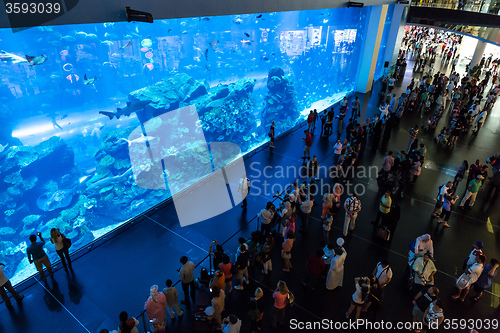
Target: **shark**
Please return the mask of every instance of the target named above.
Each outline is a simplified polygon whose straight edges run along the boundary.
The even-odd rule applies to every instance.
[[[120,138],[117,142],[121,140],[127,141],[129,146],[133,143],[140,143],[153,140],[155,137],[140,135],[142,136],[138,138],[133,140],[129,140],[124,138]]]
[[[148,101],[142,101],[131,103],[133,102],[127,102],[127,106],[123,108],[117,108],[117,112],[103,111],[99,111],[99,114],[102,114],[109,117],[111,121],[115,116],[118,120],[121,116],[129,116],[134,112],[136,112],[142,109],[146,106],[152,101],[150,100],[146,100]]]
[[[84,78],[84,82],[83,80],[84,85],[89,85],[94,84],[97,80],[97,76],[96,76],[92,79],[88,79],[85,73]]]
[[[125,172],[121,175],[113,176],[111,177],[107,177],[96,182],[87,187],[87,190],[96,190],[110,185],[115,183],[116,182],[126,180],[130,176],[133,171],[132,167]]]
[[[46,55],[43,54],[39,56],[30,56],[26,55],[26,59],[29,64],[29,66],[40,65],[42,64],[48,59]]]
[[[128,43],[120,47],[120,49],[123,49],[127,47],[131,46],[131,42],[129,39]]]
[[[4,146],[0,144],[0,153],[4,151],[8,146],[8,144],[4,145]]]
[[[3,50],[0,50],[0,60],[4,62],[9,62],[14,64],[28,62],[27,60],[21,57],[11,53],[9,53]]]

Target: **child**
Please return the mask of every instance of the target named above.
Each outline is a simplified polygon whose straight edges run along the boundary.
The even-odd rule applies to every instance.
[[[325,244],[329,244],[329,232],[330,232],[333,221],[333,216],[331,210],[332,209],[329,209],[326,214],[326,217],[323,222],[324,236],[324,238]]]
[[[183,317],[183,312],[180,308],[178,301],[178,292],[175,287],[172,287],[172,282],[169,278],[168,280],[166,280],[166,288],[163,289],[163,293],[166,295],[167,308],[171,318],[174,319],[175,317],[176,312],[179,317]],[[172,309],[173,308],[175,309],[175,313],[174,313]]]
[[[274,245],[274,240],[273,236],[270,232],[267,236],[267,237],[266,241],[262,247],[261,256],[262,254],[262,259],[263,269],[262,273],[267,275],[268,274],[272,272],[272,262],[271,260],[272,256],[272,252]]]

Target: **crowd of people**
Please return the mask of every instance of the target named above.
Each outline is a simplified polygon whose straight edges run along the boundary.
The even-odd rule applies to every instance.
[[[195,316],[193,332],[204,331],[240,332],[243,321],[249,321],[252,333],[262,330],[264,318],[269,317],[272,329],[278,330],[285,325],[287,308],[294,304],[295,298],[284,280],[279,280],[272,294],[273,303],[270,308],[264,298],[265,290],[250,284],[250,273],[260,269],[265,276],[277,268],[287,273],[297,268],[293,258],[296,233],[310,234],[309,222],[312,216],[321,220],[321,234],[315,235],[324,242],[316,252],[307,254],[307,277],[301,284],[312,289],[334,290],[344,285],[344,264],[348,258],[344,240],[355,229],[357,217],[362,208],[362,201],[354,191],[342,202],[343,188],[355,180],[360,155],[368,144],[376,151],[380,142],[388,140],[404,115],[429,114],[429,119],[424,126],[415,125],[408,130],[408,144],[396,154],[391,151],[384,157],[377,180],[379,191],[377,195],[378,203],[372,222],[380,238],[389,242],[394,235],[400,213],[398,205],[393,202],[393,197],[408,194],[421,173],[427,150],[421,138],[421,132],[435,131],[442,117],[446,116],[445,125],[435,138],[436,145],[454,147],[461,135],[471,130],[477,134],[485,122],[500,93],[497,81],[498,60],[486,59],[482,64],[484,77],[459,76],[455,69],[461,37],[453,35],[432,36],[427,28],[411,28],[404,37],[395,73],[384,80],[378,114],[361,122],[361,102],[357,96],[351,101],[344,97],[335,113],[334,106],[323,111],[312,110],[307,118],[304,141],[303,167],[307,172],[302,183],[293,182],[284,193],[276,193],[276,204],[270,200],[258,215],[259,226],[248,239],[240,237],[235,251],[227,251],[218,243],[210,254],[213,272],[202,268],[197,279],[194,272],[197,266],[185,255],[180,258],[179,278],[184,298],[179,301],[180,295],[171,279],[167,279],[163,288],[151,285],[144,307],[151,331],[157,333],[168,332],[167,312],[171,320],[183,316],[188,307]],[[446,308],[435,285],[437,267],[431,234],[416,237],[409,245],[408,262],[408,288],[413,296],[412,318],[415,323],[423,323],[415,331],[431,330],[443,322]],[[471,165],[465,160],[457,169],[456,177],[437,188],[436,203],[432,214],[446,229],[451,227],[450,219],[453,205],[460,200],[460,209],[473,208],[478,191],[488,182],[488,200],[495,201],[500,191],[500,155],[493,155],[485,162],[492,167],[492,175],[488,174],[489,167],[478,159]],[[377,319],[385,292],[394,276],[389,260],[381,257],[376,265],[368,269],[366,276],[357,277],[347,285],[354,290],[344,318],[357,320],[363,316]],[[464,259],[462,273],[455,283],[452,299],[464,302],[471,288],[475,290],[474,301],[478,301],[497,273],[499,262],[492,257],[487,265],[483,241],[474,241],[469,257]],[[328,168],[328,191],[322,194],[319,202],[314,194],[320,177],[318,157],[311,155],[314,133],[319,119],[320,139],[334,135],[333,122],[337,122],[336,139],[332,149],[333,159]],[[31,237],[27,253],[30,263],[34,263],[42,280],[46,280],[43,266],[53,276],[50,262],[43,249],[45,241],[40,233]],[[253,297],[248,302],[248,314],[239,318],[225,304],[226,295],[251,288]],[[72,270],[68,239],[57,229],[51,229],[51,238],[65,271]],[[412,79],[399,98],[392,92],[405,71],[407,57],[414,62],[414,72],[422,72],[421,80]],[[3,264],[0,264],[0,294],[8,307],[13,307],[4,289],[9,291],[19,304],[24,298],[17,293],[3,273]],[[119,314],[119,333],[136,333],[139,322],[124,311]],[[335,219],[343,219],[342,237],[333,240],[330,233]],[[444,72],[433,73],[436,58],[453,67],[449,76]],[[245,198],[250,189],[250,180],[244,175],[239,189]],[[460,199],[456,187],[466,178],[466,193]],[[274,121],[268,133],[271,149],[275,148]],[[313,209],[320,205],[320,213]],[[345,116],[349,120],[344,127]]]

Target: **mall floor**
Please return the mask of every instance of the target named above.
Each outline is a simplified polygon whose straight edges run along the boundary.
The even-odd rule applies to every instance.
[[[394,202],[401,206],[401,218],[391,242],[387,243],[377,238],[371,223],[378,209],[376,174],[355,180],[367,191],[360,197],[362,206],[354,232],[346,238],[347,258],[345,264],[344,286],[333,291],[326,291],[323,282],[313,291],[300,283],[306,274],[305,264],[307,257],[321,247],[321,206],[313,208],[309,234],[298,233],[292,256],[293,269],[289,273],[282,271],[283,263],[277,250],[274,254],[272,275],[264,277],[259,268],[250,272],[250,282],[243,291],[233,290],[226,298],[226,314],[233,313],[243,320],[242,332],[250,332],[250,322],[247,314],[249,299],[257,287],[262,287],[267,302],[262,332],[271,332],[272,294],[279,279],[286,281],[297,303],[286,311],[286,320],[317,321],[325,319],[342,322],[354,290],[354,277],[370,275],[379,260],[387,257],[394,272],[394,278],[387,288],[379,319],[393,323],[411,320],[412,296],[406,288],[406,276],[408,245],[413,238],[424,233],[432,234],[437,269],[436,284],[441,290],[440,297],[445,301],[445,317],[451,319],[499,319],[500,289],[497,276],[492,292],[488,291],[477,303],[469,297],[464,303],[450,301],[450,296],[464,259],[469,255],[473,241],[483,240],[487,258],[500,258],[498,199],[495,205],[485,199],[486,190],[482,189],[472,210],[454,210],[450,221],[451,229],[443,229],[431,216],[438,186],[453,178],[462,160],[467,159],[471,163],[478,158],[482,161],[498,151],[500,103],[498,103],[477,137],[466,135],[460,137],[455,148],[435,147],[432,133],[420,133],[428,150],[421,176],[404,198],[395,197]],[[23,304],[10,311],[0,303],[0,332],[99,332],[103,327],[113,331],[118,325],[118,315],[123,309],[140,320],[139,333],[144,331],[141,315],[151,285],[157,284],[163,289],[166,278],[178,281],[179,257],[186,255],[198,265],[195,274],[208,265],[207,256],[210,243],[215,240],[222,244],[228,253],[234,253],[238,237],[247,237],[257,228],[256,215],[273,197],[270,189],[264,190],[264,176],[257,177],[265,166],[273,166],[267,173],[273,176],[267,181],[277,190],[297,179],[295,174],[280,174],[278,170],[301,165],[303,126],[276,141],[273,151],[265,147],[245,160],[248,174],[253,183],[252,192],[248,199],[248,209],[244,210],[238,206],[215,218],[184,228],[179,225],[173,204],[151,212],[140,221],[128,226],[109,239],[80,253],[73,263],[73,272],[67,273],[58,265],[54,278],[45,283],[32,279],[17,288],[25,297]],[[407,129],[416,124],[423,125],[426,119],[414,114],[406,114],[397,128],[376,148],[369,142],[359,158],[361,166],[380,166],[387,150],[397,151],[405,149],[409,138]],[[335,136],[320,138],[316,128],[311,151],[326,167],[331,164]],[[380,83],[376,83],[372,95],[360,95],[363,109],[362,119],[378,111]],[[191,308],[181,305],[186,310],[183,318],[169,321],[168,332],[191,332],[193,321]],[[341,214],[335,218],[331,235],[332,241],[340,236],[344,218]],[[395,91],[398,97],[413,75],[411,61],[403,81],[397,83]],[[458,194],[464,195],[465,181],[459,185]],[[182,300],[183,294],[179,283],[177,287]],[[481,333],[494,330],[477,329]],[[322,202],[319,193],[315,201]],[[454,332],[469,332],[457,328]],[[293,331],[285,326],[284,332]],[[357,331],[370,332],[365,328]]]

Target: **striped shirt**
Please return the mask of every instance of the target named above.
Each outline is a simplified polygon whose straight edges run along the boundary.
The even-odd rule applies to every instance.
[[[361,210],[361,201],[354,197],[349,197],[351,198],[346,199],[344,206],[350,212],[358,211]]]

